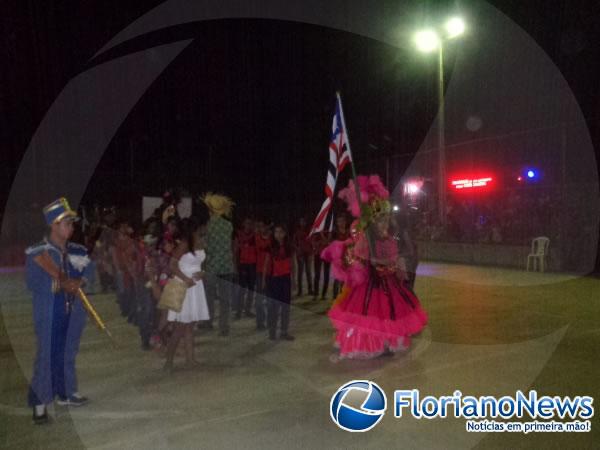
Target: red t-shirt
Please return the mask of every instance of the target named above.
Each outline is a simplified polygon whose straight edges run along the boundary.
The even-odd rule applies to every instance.
[[[312,235],[312,242],[313,248],[315,255],[320,255],[324,248],[328,246],[330,242],[330,233],[326,231],[322,231]]]
[[[133,286],[133,280],[129,269],[136,263],[135,257],[136,253],[135,244],[131,238],[121,236],[116,240],[114,250],[117,268],[122,274],[125,287]]]
[[[272,255],[272,276],[275,277],[283,276],[291,274],[291,255],[286,253],[285,249],[283,247],[274,255]]]
[[[269,251],[271,244],[271,238],[269,237],[266,238],[257,233],[255,237],[256,253],[257,254],[256,261],[257,267],[256,269],[257,273],[262,274],[264,270],[265,261]]]
[[[257,252],[255,238],[255,233],[251,232],[247,232],[240,230],[237,237],[239,245],[239,260],[240,264],[257,264]]]
[[[297,228],[294,237],[294,245],[298,253],[302,255],[310,255],[312,252],[312,246],[307,229]]]

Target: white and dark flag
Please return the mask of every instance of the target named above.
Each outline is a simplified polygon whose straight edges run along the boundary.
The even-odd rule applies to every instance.
[[[325,189],[326,198],[314,222],[310,232],[311,234],[325,230],[331,231],[333,227],[333,205],[336,185],[339,174],[342,172],[347,164],[352,162],[352,156],[348,143],[346,127],[342,107],[341,97],[338,92],[336,96],[335,114],[333,118],[332,131],[329,147],[329,164]]]

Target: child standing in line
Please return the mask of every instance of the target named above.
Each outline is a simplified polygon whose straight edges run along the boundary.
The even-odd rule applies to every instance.
[[[176,241],[163,237],[155,258],[155,266],[156,270],[155,281],[152,285],[153,295],[156,304],[160,299],[161,294],[168,281],[172,277],[171,264],[172,255],[177,245]],[[167,316],[168,310],[157,310],[157,316],[155,319],[155,328],[156,332],[151,341],[156,349],[159,350],[166,348],[169,334]]]
[[[247,217],[243,222],[241,229],[239,229],[236,235],[237,248],[236,249],[239,287],[235,306],[236,312],[235,319],[240,320],[243,312],[247,317],[256,317],[252,311],[254,300],[254,291],[256,279],[256,266],[257,260],[256,243],[256,239],[253,221]]]
[[[194,339],[193,332],[196,322],[203,320],[210,320],[209,311],[203,282],[204,274],[202,265],[206,258],[205,245],[206,228],[197,224],[193,219],[185,219],[182,223],[182,239],[175,251],[171,260],[171,270],[174,276],[186,284],[187,289],[181,310],[177,312],[169,310],[167,320],[173,324],[173,331],[167,347],[165,370],[172,372],[174,359],[179,342],[183,339],[186,359],[186,367],[193,368],[198,366],[194,353]]]
[[[309,296],[314,296],[313,288],[312,265],[312,244],[310,241],[309,232],[310,230],[304,218],[300,218],[298,225],[293,236],[293,243],[297,261],[297,283],[298,287],[297,296],[300,297],[303,295],[303,273],[307,274],[306,275]]]
[[[291,341],[295,338],[288,333],[292,284],[292,275],[294,268],[294,261],[292,248],[289,241],[286,230],[283,226],[279,225],[274,228],[274,238],[271,250],[267,255],[263,276],[263,282],[266,283],[266,274],[270,274],[267,287],[267,291],[269,296],[269,302],[267,320],[269,331],[269,339],[276,340],[277,321],[281,320],[281,330],[280,339]]]
[[[259,220],[256,224],[256,229],[255,242],[257,258],[256,259],[256,295],[255,306],[257,330],[261,331],[265,329],[266,312],[265,299],[268,274],[264,274],[265,261],[270,250],[272,239],[271,230],[264,220]]]
[[[156,238],[149,234],[146,234],[140,244],[135,270],[136,274],[135,289],[137,300],[137,323],[139,330],[141,341],[142,349],[146,351],[152,348],[150,342],[154,328],[154,323],[156,314],[155,310],[154,289],[158,286],[156,282],[156,268],[155,264],[156,242]]]
[[[325,300],[329,286],[330,270],[330,264],[328,261],[321,259],[321,252],[331,243],[331,232],[323,230],[312,235],[312,240],[314,255],[314,277],[313,292],[314,294],[313,301],[317,301],[318,297],[321,274],[321,268],[323,268],[323,283],[321,300]]]

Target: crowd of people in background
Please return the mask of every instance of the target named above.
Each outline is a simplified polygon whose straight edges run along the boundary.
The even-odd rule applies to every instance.
[[[559,237],[561,224],[559,222],[561,215],[557,213],[557,207],[550,194],[538,195],[530,195],[513,191],[501,196],[493,198],[458,196],[448,198],[446,224],[443,228],[439,223],[437,211],[419,215],[417,222],[417,239],[424,241],[456,242],[488,244],[529,245],[532,238],[541,235],[549,236],[553,242]]]

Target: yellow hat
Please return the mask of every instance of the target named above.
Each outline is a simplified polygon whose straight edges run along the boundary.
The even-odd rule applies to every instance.
[[[202,200],[207,206],[212,213],[221,216],[225,216],[230,217],[232,213],[232,210],[235,204],[229,197],[219,194],[215,194],[211,192],[208,192],[201,197]]]

